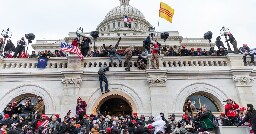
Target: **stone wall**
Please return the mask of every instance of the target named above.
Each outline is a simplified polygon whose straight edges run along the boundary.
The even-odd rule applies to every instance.
[[[226,57],[159,57],[161,65],[159,70],[150,69],[144,70],[138,70],[135,66],[136,56],[132,61],[133,65],[130,72],[124,71],[125,66],[117,67],[110,67],[110,71],[106,73],[109,81],[111,93],[101,95],[99,87],[98,75],[97,72],[101,63],[108,63],[110,59],[104,58],[87,58],[80,61],[78,57],[72,55],[67,58],[57,59],[51,58],[46,69],[40,70],[29,64],[36,63],[36,59],[6,59],[0,60],[0,87],[1,91],[0,98],[0,112],[14,98],[28,93],[43,97],[46,107],[46,114],[60,113],[63,117],[68,110],[72,110],[75,115],[76,98],[80,97],[88,102],[87,111],[88,114],[95,114],[99,105],[109,97],[118,96],[124,98],[132,108],[133,112],[147,116],[153,114],[154,116],[162,112],[166,114],[176,113],[178,115],[182,115],[182,108],[185,101],[190,95],[197,92],[204,93],[215,101],[222,111],[223,100],[231,98],[243,106],[249,103],[255,104],[256,93],[255,88],[256,84],[254,80],[256,75],[255,71],[255,67],[244,67],[240,55],[230,55]]]

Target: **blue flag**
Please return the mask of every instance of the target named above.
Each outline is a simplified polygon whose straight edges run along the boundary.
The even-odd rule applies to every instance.
[[[48,59],[45,57],[39,57],[38,60],[37,68],[46,68]]]

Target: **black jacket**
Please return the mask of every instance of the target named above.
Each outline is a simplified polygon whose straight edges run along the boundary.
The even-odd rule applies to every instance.
[[[251,110],[253,111],[248,111],[248,112],[245,117],[243,121],[239,123],[239,127],[242,123],[243,124],[246,122],[250,121],[252,125],[252,130],[256,131],[256,110]]]

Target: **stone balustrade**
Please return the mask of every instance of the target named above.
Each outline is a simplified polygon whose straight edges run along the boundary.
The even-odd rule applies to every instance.
[[[206,56],[188,56],[186,57],[163,57],[161,61],[163,63],[160,66],[167,68],[182,67],[197,67],[201,66],[205,67],[210,66],[230,66],[230,62],[227,57],[223,56],[224,57],[210,56],[212,57]]]
[[[16,69],[27,68],[37,68],[37,64],[38,62],[36,58],[8,58],[0,60],[0,69],[13,69],[18,68]],[[50,58],[48,61],[47,68],[67,68],[67,59],[65,58]]]
[[[243,62],[242,61],[241,56],[237,55],[233,56],[220,56],[222,57],[214,56],[194,56],[178,57],[180,56],[174,57],[163,57],[161,56],[159,57],[160,69],[164,69],[173,68],[173,69],[178,68],[187,67],[185,68],[200,67],[218,67],[239,66],[243,66]],[[122,57],[122,64],[119,64],[119,63],[116,57],[114,57],[114,61],[112,65],[108,57],[91,57],[89,58],[84,58],[81,62],[81,69],[86,70],[88,70],[98,68],[104,65],[109,66],[109,67],[114,69],[115,70],[122,70],[126,67],[125,58],[126,57]],[[7,58],[5,59],[0,59],[0,69],[21,68],[37,68],[37,59],[17,58]],[[48,69],[53,68],[63,69],[68,68],[68,63],[69,65],[68,59],[70,58],[62,57],[53,57],[48,60],[47,67]],[[131,61],[131,70],[138,70],[137,65],[137,56],[133,56],[133,57]],[[151,63],[150,60],[151,56],[147,56],[149,57],[146,57],[148,61],[148,65],[147,69],[151,67]]]

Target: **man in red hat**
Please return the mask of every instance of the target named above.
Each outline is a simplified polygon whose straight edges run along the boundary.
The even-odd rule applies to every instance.
[[[186,47],[183,43],[182,48],[180,51],[180,56],[188,56],[189,52],[186,48]]]
[[[252,104],[247,104],[247,112],[244,119],[243,118],[243,122],[242,120],[238,125],[239,126],[245,123],[246,122],[250,122],[252,127],[252,132],[250,133],[255,133],[256,131],[256,111],[253,106]]]
[[[234,101],[230,99],[228,99],[226,100],[227,104],[225,106],[225,112],[226,116],[230,119],[232,125],[233,123],[234,125],[234,118],[235,118],[237,114],[237,110],[239,107],[239,105]]]
[[[40,127],[43,128],[44,128],[48,125],[49,121],[47,119],[48,117],[44,114],[42,114],[41,117],[41,119],[37,121],[36,128],[36,130],[37,132]]]
[[[237,118],[238,122],[238,123],[242,121],[243,121],[243,120],[245,116],[245,111],[246,111],[245,107],[241,107],[240,109],[239,107],[238,113],[239,111],[238,115],[239,114]],[[242,125],[244,125],[243,123]]]

